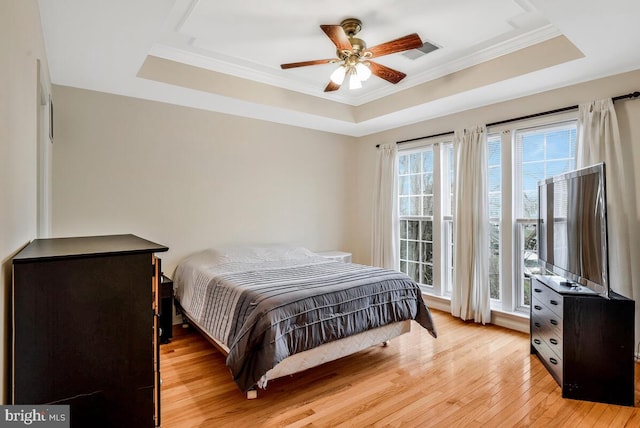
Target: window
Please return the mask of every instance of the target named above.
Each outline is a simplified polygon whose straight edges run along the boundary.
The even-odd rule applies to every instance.
[[[399,177],[399,204],[401,216],[408,216],[429,217],[433,216],[433,150],[426,150],[419,152],[400,156],[398,165]]]
[[[399,156],[398,161],[400,227],[400,270],[406,273],[419,284],[428,287],[433,287],[433,238],[434,156],[433,149],[430,148],[416,152]]]
[[[538,182],[555,175],[575,169],[576,135],[577,131],[575,122],[570,122],[516,131],[514,136],[515,144],[514,194],[516,222],[516,242],[515,249],[519,255],[518,259],[519,265],[515,267],[517,288],[516,293],[517,307],[529,307],[531,275],[540,273],[537,257],[537,227],[536,222],[538,215]]]
[[[577,132],[574,112],[552,118],[547,117],[490,129],[487,138],[487,167],[489,238],[489,283],[492,308],[509,312],[516,311],[528,312],[531,275],[539,273],[537,251],[538,182],[546,178],[575,169],[576,137]],[[424,146],[403,147],[398,155],[400,251],[400,269],[420,284],[424,292],[441,296],[450,296],[453,285],[453,258],[454,198],[455,180],[453,145],[450,140],[443,139],[438,141],[427,141]]]
[[[400,270],[406,273],[419,284],[427,292],[440,295],[450,293],[452,277],[452,207],[453,176],[452,172],[453,160],[453,148],[451,143],[445,141],[414,149],[401,151],[398,156],[398,193],[400,229]]]
[[[500,225],[502,201],[502,184],[501,161],[501,136],[495,135],[489,135],[487,140],[488,150],[488,187],[489,209],[489,265],[490,299],[500,300],[501,296],[501,286],[500,242]]]
[[[401,230],[400,235],[400,270],[406,273],[415,281],[426,286],[433,286],[433,245],[432,220],[402,220],[400,223]]]

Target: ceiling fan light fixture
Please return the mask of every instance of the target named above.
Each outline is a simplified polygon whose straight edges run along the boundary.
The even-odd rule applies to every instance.
[[[368,66],[361,62],[358,62],[355,67],[357,74],[359,79],[363,82],[370,78],[372,73]]]
[[[421,48],[424,44],[417,33],[409,34],[400,38],[376,45],[368,48],[364,40],[354,37],[362,28],[362,22],[355,18],[347,18],[338,25],[320,25],[321,29],[336,47],[336,58],[315,60],[281,64],[280,68],[285,69],[332,63],[331,64],[339,63],[339,67],[331,72],[329,84],[325,87],[324,92],[339,91],[345,78],[349,76],[349,89],[357,89],[362,88],[362,82],[366,81],[372,74],[391,83],[396,84],[406,77],[406,74],[370,60],[383,56],[405,51]]]
[[[346,75],[346,68],[342,65],[341,65],[335,70],[334,70],[330,77],[330,80],[334,83],[338,85],[342,84]]]

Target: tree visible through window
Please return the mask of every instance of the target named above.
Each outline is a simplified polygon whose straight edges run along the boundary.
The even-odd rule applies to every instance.
[[[433,220],[434,186],[434,154],[432,149],[425,149],[420,151],[408,154],[400,155],[398,159],[399,204],[400,224],[400,270],[406,273],[418,283],[427,286],[433,286]]]

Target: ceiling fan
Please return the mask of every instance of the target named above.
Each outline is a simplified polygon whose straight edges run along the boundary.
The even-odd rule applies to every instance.
[[[406,74],[370,60],[378,57],[421,47],[423,43],[419,36],[415,33],[384,43],[368,48],[362,39],[354,37],[362,28],[362,22],[355,18],[349,18],[342,21],[340,25],[320,25],[321,28],[331,40],[337,48],[336,54],[338,58],[307,61],[293,63],[281,64],[281,68],[285,69],[330,63],[337,63],[341,65],[331,74],[331,80],[323,91],[328,92],[338,90],[347,76],[349,76],[349,89],[357,89],[362,87],[362,82],[369,78],[372,74],[395,84],[402,80]]]

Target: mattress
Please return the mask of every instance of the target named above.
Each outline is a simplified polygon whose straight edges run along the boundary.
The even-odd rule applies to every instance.
[[[267,373],[287,358],[319,346],[390,324],[413,319],[435,337],[436,333],[430,314],[422,299],[419,287],[403,273],[367,266],[337,262],[320,257],[303,248],[256,248],[249,251],[209,250],[196,254],[180,263],[175,274],[176,297],[188,317],[197,323],[207,334],[228,349],[227,364],[239,389],[247,391],[264,379]]]

